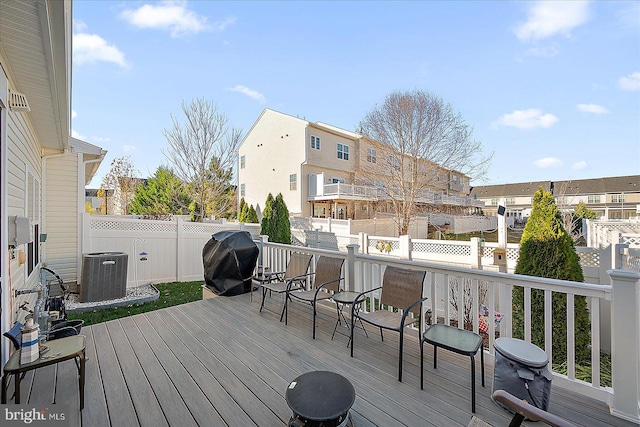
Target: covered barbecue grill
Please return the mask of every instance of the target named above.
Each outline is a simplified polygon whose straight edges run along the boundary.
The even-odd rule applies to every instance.
[[[222,231],[212,235],[212,239],[205,244],[202,254],[203,258],[204,274],[205,283],[208,289],[218,295],[232,296],[251,291],[252,278],[259,251],[249,232],[245,231]]]

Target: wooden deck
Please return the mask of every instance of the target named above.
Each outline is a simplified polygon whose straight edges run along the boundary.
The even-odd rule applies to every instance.
[[[79,410],[76,368],[72,361],[32,372],[23,381],[22,398],[32,404],[64,404],[70,407],[67,417],[73,426],[97,427],[164,426],[284,426],[291,414],[283,396],[291,380],[303,373],[313,370],[329,370],[342,374],[352,382],[356,391],[356,400],[351,412],[356,426],[466,426],[471,418],[469,359],[443,350],[439,351],[438,370],[433,370],[432,347],[425,346],[425,391],[419,389],[419,349],[413,333],[406,343],[403,384],[397,381],[397,340],[390,332],[382,343],[376,330],[367,337],[358,329],[354,358],[349,357],[346,336],[337,334],[332,342],[331,335],[335,321],[335,311],[321,310],[316,341],[311,339],[311,307],[295,302],[291,307],[288,327],[278,321],[278,315],[271,311],[258,312],[258,297],[251,302],[248,294],[229,298],[219,297],[83,328],[82,333],[88,338],[85,407],[81,414]],[[607,407],[599,402],[554,388],[549,410],[582,426],[630,426],[634,425],[609,415]],[[490,400],[493,370],[487,363],[485,389],[477,382],[477,417],[495,426],[507,426],[511,417]],[[269,297],[265,308],[280,310],[281,299]]]

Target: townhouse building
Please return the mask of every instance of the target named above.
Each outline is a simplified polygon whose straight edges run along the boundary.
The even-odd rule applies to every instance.
[[[599,219],[637,219],[640,215],[640,175],[630,175],[626,176],[608,177],[574,180],[526,182],[472,187],[470,196],[485,203],[484,211],[486,215],[495,215],[501,199],[505,201],[507,215],[520,219],[526,219],[531,214],[533,194],[541,187],[553,193],[559,208],[572,210],[578,203],[583,202],[590,209],[596,212]]]
[[[266,108],[258,118],[244,138],[238,150],[238,198],[244,198],[247,203],[253,205],[260,215],[268,194],[276,195],[281,192],[290,212],[294,215],[341,219],[368,219],[390,210],[382,177],[383,167],[376,176],[376,166],[400,161],[397,154],[389,153],[389,147],[359,134],[319,122],[312,122]],[[469,177],[461,173],[421,160],[422,171],[434,175],[433,183],[416,202],[428,209],[447,207],[455,209],[471,209],[481,206],[480,202],[469,197]]]

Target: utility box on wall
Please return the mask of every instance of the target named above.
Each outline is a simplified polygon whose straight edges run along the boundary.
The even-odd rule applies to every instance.
[[[127,271],[128,254],[121,252],[103,252],[101,253],[93,253],[83,254],[82,271],[82,275],[80,289],[80,302],[90,302],[108,300],[122,298],[126,296]]]
[[[12,246],[18,246],[23,244],[28,243],[33,241],[32,235],[32,229],[30,219],[26,217],[18,216],[10,216],[8,223],[8,244]]]

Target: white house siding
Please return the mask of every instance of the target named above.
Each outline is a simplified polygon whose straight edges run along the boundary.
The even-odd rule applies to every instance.
[[[45,210],[43,233],[47,233],[47,240],[44,246],[43,261],[47,262],[49,267],[56,271],[64,281],[76,281],[79,274],[77,270],[78,260],[78,239],[79,219],[78,192],[79,160],[77,154],[69,152],[59,156],[54,156],[46,159],[44,166],[46,177],[46,181],[43,187]]]
[[[266,197],[271,192],[275,198],[278,192],[282,192],[283,198],[291,214],[301,214],[303,205],[301,193],[302,187],[301,166],[305,159],[305,129],[308,123],[304,120],[266,109],[257,120],[245,138],[238,150],[239,159],[245,155],[245,168],[238,168],[238,186],[245,185],[244,201],[263,212]],[[290,190],[289,180],[291,174],[297,174],[297,190]]]
[[[40,146],[36,139],[34,130],[28,119],[28,113],[18,113],[7,111],[7,181],[6,185],[7,203],[7,216],[27,216],[26,196],[27,192],[27,172],[31,173],[40,183],[40,189],[42,184],[41,171]],[[27,278],[27,263],[20,265],[18,261],[20,251],[27,253],[27,244],[17,246],[15,259],[10,259],[11,289],[22,289],[35,287],[39,279],[37,267]],[[29,294],[14,300],[11,321],[16,320],[17,308],[22,301],[30,301],[31,305],[35,300],[35,294]],[[41,218],[41,209],[35,213],[37,219]],[[34,237],[36,243],[38,238]],[[22,314],[18,313],[22,319]]]

